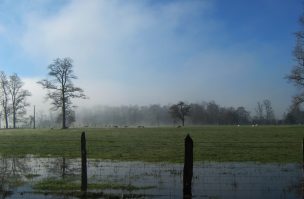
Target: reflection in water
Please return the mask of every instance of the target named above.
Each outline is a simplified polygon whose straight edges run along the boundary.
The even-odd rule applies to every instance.
[[[280,198],[302,198],[303,196],[290,189],[290,186],[298,185],[303,176],[301,168],[298,164],[267,164],[245,163],[195,163],[193,171],[193,183],[192,190],[193,198],[222,198],[226,199],[261,198],[271,198],[275,199]],[[153,164],[138,162],[113,162],[91,161],[89,166],[91,174],[102,181],[124,182],[126,183],[130,182],[134,185],[142,185],[147,186],[152,185],[156,185],[155,189],[141,190],[136,193],[144,193],[148,195],[155,195],[159,198],[182,198],[182,172],[183,168],[181,164],[167,164],[161,163],[157,164]]]
[[[271,198],[269,199],[286,198],[299,199],[303,197],[303,173],[299,164],[267,164],[245,163],[195,163],[193,170],[193,183],[192,190],[193,198],[211,198],[232,199],[253,198]],[[116,185],[125,185],[130,188],[107,188],[97,189],[94,191],[101,191],[108,194],[124,195],[137,194],[143,194],[147,198],[183,198],[182,185],[183,164],[154,163],[134,162],[122,162],[93,160],[89,160],[88,165],[88,179],[89,183],[102,183]],[[51,191],[47,191],[48,195],[33,194],[32,185],[46,179],[53,179],[62,180],[74,183],[80,183],[80,159],[69,159],[63,158],[0,158],[0,198],[11,199],[19,198],[22,192],[22,198],[26,199],[43,198],[47,199],[51,198],[62,199],[62,198],[73,199],[71,196],[56,195],[51,194]],[[151,187],[148,189],[131,189],[132,186],[139,187]],[[24,176],[31,175],[36,177],[29,179]]]
[[[49,173],[53,173],[56,176],[58,176],[62,178],[63,179],[65,179],[66,176],[72,176],[76,174],[79,170],[79,168],[78,168],[72,163],[76,161],[74,160],[72,160],[65,157],[57,157],[59,158],[54,158],[49,160],[47,163],[49,165],[48,170]]]
[[[6,198],[11,195],[12,195],[13,191],[13,189],[21,185],[24,177],[27,173],[29,169],[26,163],[26,158],[9,158],[1,157],[0,160],[0,196],[2,199]]]

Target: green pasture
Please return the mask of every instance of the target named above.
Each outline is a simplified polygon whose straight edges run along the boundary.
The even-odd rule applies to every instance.
[[[302,142],[304,134],[304,126],[259,126],[255,127],[247,126],[203,126],[201,127],[167,128],[112,128],[90,129],[69,129],[65,130],[55,129],[18,129],[0,130],[0,154],[3,156],[24,156],[30,154],[39,157],[53,157],[64,156],[70,158],[80,158],[80,136],[82,131],[86,131],[87,141],[88,158],[130,161],[167,162],[183,162],[184,148],[184,139],[187,134],[190,134],[194,142],[194,161],[237,161],[272,162],[302,162]]]

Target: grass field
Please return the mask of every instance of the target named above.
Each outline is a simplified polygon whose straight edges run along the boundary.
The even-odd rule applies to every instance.
[[[302,142],[304,134],[304,126],[259,126],[257,127],[245,126],[238,127],[234,126],[204,126],[202,127],[168,128],[124,128],[102,129],[70,129],[66,130],[34,129],[0,130],[0,153],[4,156],[23,156],[28,154],[32,154],[39,157],[58,156],[63,156],[77,159],[80,155],[80,136],[82,131],[86,131],[87,141],[88,158],[92,158],[118,160],[128,161],[169,162],[183,162],[184,144],[184,137],[189,133],[194,141],[194,161],[246,161],[269,162],[302,162]]]

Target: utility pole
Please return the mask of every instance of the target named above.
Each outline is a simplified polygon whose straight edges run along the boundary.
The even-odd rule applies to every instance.
[[[35,129],[36,128],[35,121],[35,114],[36,116],[35,111],[35,104],[34,106],[34,110],[33,123],[33,128]]]

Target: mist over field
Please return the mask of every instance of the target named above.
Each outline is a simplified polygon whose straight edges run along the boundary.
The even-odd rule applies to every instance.
[[[82,88],[87,98],[83,100],[73,99],[77,118],[83,118],[85,114],[81,111],[91,112],[97,107],[113,107],[114,112],[127,106],[140,108],[158,105],[163,108],[168,107],[181,101],[191,104],[202,104],[214,101],[220,107],[230,110],[234,114],[239,107],[243,107],[250,115],[249,119],[252,124],[255,117],[259,117],[257,109],[259,101],[270,100],[275,118],[283,121],[292,104],[292,97],[298,93],[298,89],[288,82],[286,78],[294,63],[292,51],[295,45],[294,33],[299,29],[298,19],[301,13],[301,0],[283,1],[261,1],[247,2],[236,0],[232,3],[206,0],[200,1],[87,1],[74,0],[54,1],[33,1],[1,1],[0,6],[1,15],[0,24],[0,69],[8,76],[16,72],[24,83],[24,88],[32,93],[27,99],[27,117],[31,117],[35,105],[37,113],[52,120],[50,115],[59,115],[58,111],[50,114],[51,100],[46,101],[47,90],[42,88],[37,82],[48,77],[48,67],[55,59],[68,57],[73,60],[73,70],[78,79],[73,80],[74,85]],[[132,120],[125,114],[120,112],[121,117],[128,117],[128,119],[107,120],[101,123],[115,125],[120,120]],[[173,124],[173,120],[164,119],[164,124]],[[239,123],[237,119],[229,120],[231,124]],[[198,123],[204,124],[207,118]],[[88,122],[78,121],[80,125]],[[219,118],[216,123],[223,123]],[[152,122],[137,122],[148,124]]]

